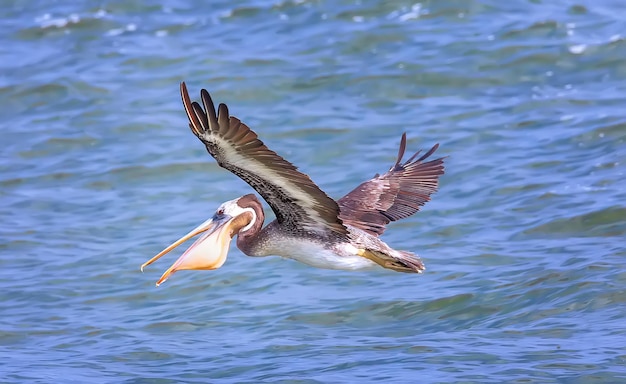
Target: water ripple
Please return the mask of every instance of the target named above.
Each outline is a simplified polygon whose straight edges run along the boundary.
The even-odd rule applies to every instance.
[[[624,96],[626,89],[623,23],[610,0],[572,4],[525,2],[385,2],[371,3],[244,0],[233,2],[173,4],[103,3],[8,4],[0,63],[0,115],[4,125],[0,169],[0,295],[0,357],[3,382],[294,382],[415,381],[416,374],[426,382],[578,381],[619,382],[624,380],[625,235],[626,227]],[[213,272],[181,272],[157,290],[153,283],[182,250],[140,273],[138,265],[211,215],[219,203],[249,192],[249,187],[215,163],[189,131],[177,92],[184,79],[195,98],[204,86],[235,115],[251,126],[270,147],[287,158],[336,198],[394,163],[400,134],[407,132],[410,152],[438,143],[447,168],[439,192],[417,216],[394,224],[384,236],[389,245],[421,254],[428,271],[420,277],[377,270],[360,273],[320,270],[278,258],[247,258],[233,246],[225,267]]]

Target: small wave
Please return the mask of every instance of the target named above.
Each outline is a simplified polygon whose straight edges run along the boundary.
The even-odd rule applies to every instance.
[[[522,233],[529,235],[537,235],[549,237],[615,237],[623,236],[626,232],[626,208],[614,206],[612,207],[588,213],[569,217],[556,219],[551,221],[526,230]]]
[[[82,24],[86,24],[94,20],[102,19],[107,16],[107,12],[103,9],[100,9],[92,13],[83,14],[83,15],[76,13],[69,14],[71,15],[55,17],[49,13],[44,14],[35,18],[35,23],[37,23],[41,29],[60,29],[75,26]]]

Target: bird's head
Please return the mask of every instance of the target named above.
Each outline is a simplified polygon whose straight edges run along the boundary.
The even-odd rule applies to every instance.
[[[259,201],[254,195],[246,195],[239,198],[223,203],[216,211],[212,217],[166,248],[141,266],[141,270],[184,242],[199,234],[204,234],[190,246],[171,267],[166,270],[156,284],[158,286],[167,279],[170,275],[179,270],[212,270],[220,268],[226,260],[231,240],[236,234],[246,231],[253,227],[258,218],[254,209],[248,205],[251,200]]]

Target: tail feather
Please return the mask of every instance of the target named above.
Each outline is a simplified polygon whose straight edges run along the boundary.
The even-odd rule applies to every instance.
[[[394,256],[375,250],[367,249],[362,252],[361,255],[373,261],[384,268],[393,270],[398,272],[411,273],[421,273],[425,270],[425,266],[418,256],[410,252],[394,250]]]

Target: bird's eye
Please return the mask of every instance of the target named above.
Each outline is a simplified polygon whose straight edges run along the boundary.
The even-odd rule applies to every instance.
[[[220,209],[217,211],[217,215],[221,215],[220,216],[224,214],[224,209]]]

